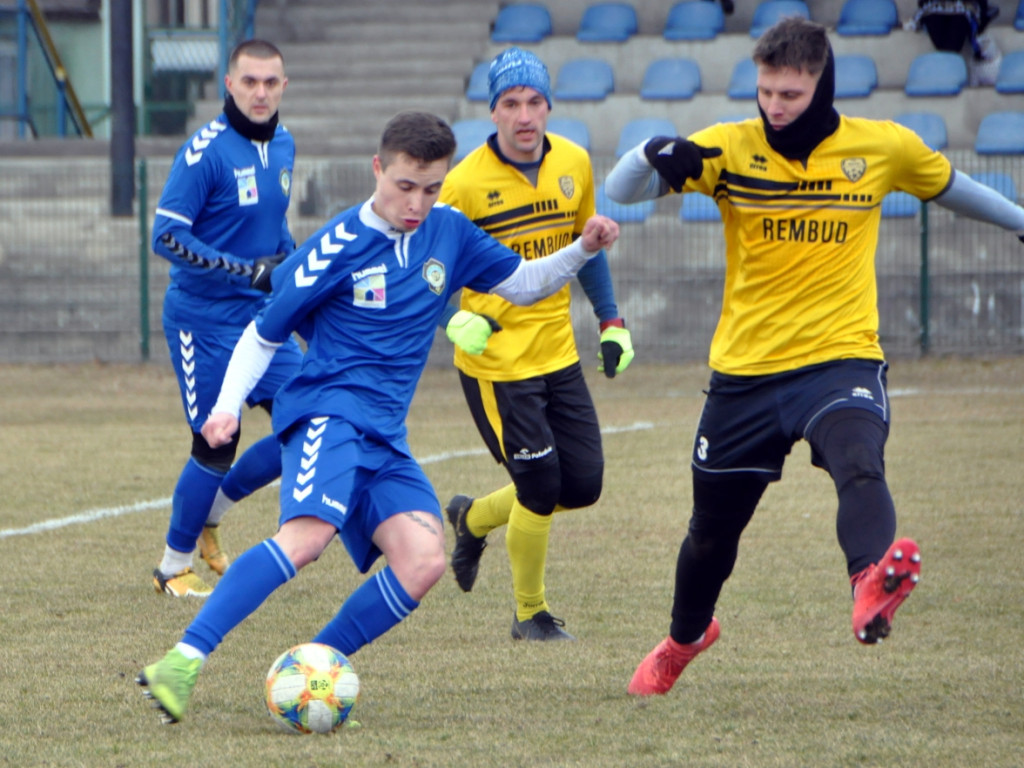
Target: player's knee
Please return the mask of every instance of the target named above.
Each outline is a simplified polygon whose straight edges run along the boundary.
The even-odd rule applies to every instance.
[[[576,509],[591,506],[599,500],[603,485],[603,467],[586,476],[568,477],[562,479],[559,504],[566,509]]]
[[[541,467],[525,473],[519,473],[514,480],[517,497],[520,503],[535,514],[544,516],[552,514],[560,499],[562,488],[562,483],[557,464],[553,464],[549,467]]]
[[[884,446],[887,435],[887,427],[883,421],[869,413],[851,410],[836,412],[827,415],[816,432],[818,461],[831,475],[837,487],[841,489],[848,484],[884,480]]]
[[[211,448],[203,436],[199,433],[193,432],[191,455],[193,459],[201,465],[222,474],[227,473],[233,463],[239,443],[239,430],[232,438],[231,442],[217,448]]]

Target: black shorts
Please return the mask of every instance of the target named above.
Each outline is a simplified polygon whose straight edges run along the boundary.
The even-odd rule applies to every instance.
[[[481,435],[496,461],[505,465],[514,480],[519,471],[528,471],[540,464],[554,463],[570,474],[588,475],[604,465],[600,430],[595,408],[579,364],[575,364],[552,373],[517,381],[489,381],[472,378],[460,372],[460,378],[470,411]]]
[[[806,437],[823,415],[835,410],[850,408],[862,409],[875,414],[887,425],[890,417],[886,379],[887,364],[882,361],[851,359],[830,362],[766,376],[732,376],[714,372],[711,377],[707,397],[695,436],[692,463],[694,469],[712,473],[749,472],[763,473],[767,481],[780,479],[784,461],[795,442]]]

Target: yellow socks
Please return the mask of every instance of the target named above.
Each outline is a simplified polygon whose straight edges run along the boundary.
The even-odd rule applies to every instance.
[[[528,619],[540,611],[549,611],[545,598],[544,576],[551,520],[551,516],[537,515],[515,500],[508,521],[506,544],[511,569],[514,595],[517,607],[517,616],[520,621]]]
[[[466,524],[469,530],[474,536],[483,537],[496,528],[508,523],[516,495],[515,486],[511,483],[506,486],[483,497],[476,498],[466,516]]]

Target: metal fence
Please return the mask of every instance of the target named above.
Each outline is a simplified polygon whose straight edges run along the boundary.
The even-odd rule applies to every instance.
[[[0,362],[131,361],[167,358],[159,317],[168,264],[150,252],[147,233],[171,158],[148,159],[133,218],[109,216],[110,174],[106,158],[3,159],[0,169]],[[916,204],[907,218],[883,218],[877,260],[882,343],[890,357],[936,353],[1007,354],[1024,352],[1024,246],[1009,232],[955,215],[931,203],[924,219]],[[655,214],[642,223],[626,224],[610,258],[619,304],[643,361],[703,360],[718,316],[723,281],[724,249],[720,223],[680,222],[678,196],[660,200]],[[296,164],[290,224],[299,243],[337,211],[362,201],[374,187],[370,160],[302,160]],[[947,152],[956,167],[968,173],[1002,174],[1019,190],[1024,190],[1024,156],[979,156],[967,150]],[[582,355],[596,355],[597,328],[590,306],[580,294],[574,302],[574,322]],[[610,158],[595,158],[595,175],[601,180],[615,161]],[[448,364],[451,350],[440,344],[434,362]]]

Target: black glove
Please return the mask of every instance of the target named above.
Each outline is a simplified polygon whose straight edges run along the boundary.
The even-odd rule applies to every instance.
[[[681,192],[685,180],[701,178],[703,170],[703,159],[717,157],[723,153],[720,147],[703,147],[680,137],[656,136],[647,141],[644,147],[644,153],[649,163],[669,185],[673,192]]]
[[[252,273],[250,277],[250,287],[268,293],[272,292],[271,275],[272,271],[289,255],[284,253],[280,253],[271,256],[267,256],[258,258],[254,261]]]
[[[600,323],[600,348],[598,356],[600,362],[598,370],[603,372],[609,378],[614,378],[616,374],[625,370],[633,360],[635,355],[630,332],[625,328],[624,321],[619,318]]]

